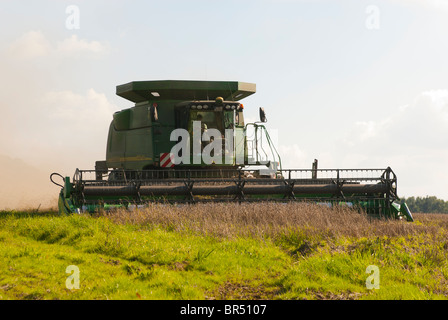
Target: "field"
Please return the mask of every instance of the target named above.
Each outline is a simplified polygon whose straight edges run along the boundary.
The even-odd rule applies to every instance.
[[[0,212],[0,299],[57,299],[61,300],[94,299],[193,299],[197,300],[320,299],[413,299],[448,299],[448,214],[414,214],[415,222],[395,221],[374,219],[346,208],[330,208],[308,204],[279,204],[267,203],[262,205],[248,204],[209,204],[185,206],[153,205],[146,210],[122,211],[108,214],[60,216],[52,211]]]

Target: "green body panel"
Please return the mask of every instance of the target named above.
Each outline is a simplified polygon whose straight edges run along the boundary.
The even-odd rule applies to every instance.
[[[147,168],[153,166],[154,162],[158,162],[160,153],[168,153],[176,143],[170,140],[170,133],[175,129],[174,106],[180,101],[171,100],[157,102],[158,121],[152,121],[150,109],[155,102],[150,101],[122,111],[115,113],[114,118],[109,128],[106,156],[107,168],[133,169],[137,170]],[[128,122],[127,126],[123,125],[126,119]],[[127,128],[119,131],[119,128]]]

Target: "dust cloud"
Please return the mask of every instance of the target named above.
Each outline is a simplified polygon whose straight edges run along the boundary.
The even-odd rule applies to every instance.
[[[0,155],[0,210],[38,210],[53,209],[57,208],[57,198],[60,188],[49,181],[49,176],[52,171],[34,167],[20,159],[2,155]]]

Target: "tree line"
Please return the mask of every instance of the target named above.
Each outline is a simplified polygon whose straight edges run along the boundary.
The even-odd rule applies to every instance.
[[[412,197],[406,198],[402,198],[408,206],[411,212],[418,213],[448,213],[448,201],[445,201],[434,196],[418,197]]]

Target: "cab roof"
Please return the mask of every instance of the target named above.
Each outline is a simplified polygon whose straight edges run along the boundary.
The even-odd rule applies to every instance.
[[[158,80],[154,81],[135,81],[116,86],[116,94],[135,103],[151,100],[214,100],[218,97],[222,97],[225,101],[238,101],[256,92],[256,85],[252,83],[233,81],[204,81],[182,80]]]

